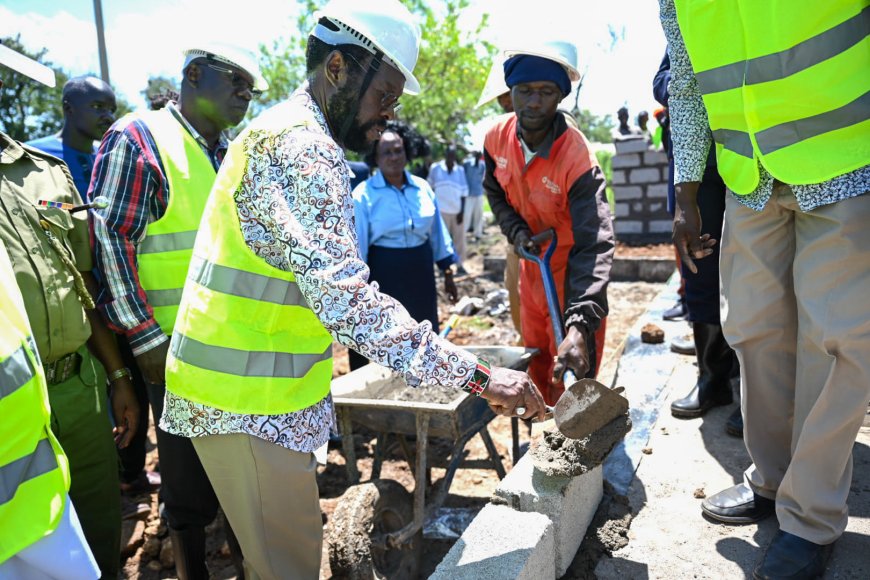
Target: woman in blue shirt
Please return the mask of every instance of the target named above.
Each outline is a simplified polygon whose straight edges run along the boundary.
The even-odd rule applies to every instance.
[[[413,144],[421,138],[405,123],[390,122],[373,149],[370,159],[379,168],[375,174],[354,189],[355,221],[361,257],[370,266],[370,280],[378,282],[381,291],[399,300],[414,319],[430,321],[434,330],[438,332],[437,296],[433,263],[443,271],[445,283],[444,289],[449,299],[455,302],[457,295],[452,266],[456,260],[451,238],[441,217],[433,191],[426,181],[412,175],[404,167],[414,155]],[[354,352],[350,352],[350,367],[355,369],[367,364],[367,360]]]

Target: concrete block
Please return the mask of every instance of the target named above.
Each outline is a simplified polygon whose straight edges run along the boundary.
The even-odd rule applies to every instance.
[[[641,153],[648,150],[649,146],[645,138],[641,136],[632,136],[615,140],[614,143],[617,155],[628,153]]]
[[[649,199],[667,199],[668,193],[668,183],[660,183],[658,184],[653,184],[648,186],[646,192],[646,197]]]
[[[639,167],[641,163],[641,157],[637,154],[618,154],[612,158],[612,168],[615,169]]]
[[[644,233],[644,224],[642,221],[628,220],[616,220],[614,223],[615,234],[639,234]]]
[[[663,203],[659,202],[657,203],[650,203],[649,205],[649,209],[650,213],[654,213],[662,211],[664,209],[666,209]]]
[[[630,208],[628,203],[617,203],[615,206],[615,217],[619,218],[620,217],[626,217],[630,215]]]
[[[668,233],[672,232],[673,228],[673,220],[650,220],[648,223],[648,233]]]
[[[632,203],[632,211],[638,213],[643,211],[644,210],[644,206],[643,202],[636,202]]]
[[[662,151],[649,150],[643,154],[643,159],[644,165],[668,165],[668,160],[666,154]]]
[[[643,189],[638,186],[633,186],[622,185],[613,187],[614,193],[614,198],[618,201],[630,199],[641,199],[643,196]]]
[[[626,183],[626,172],[621,170],[612,170],[612,178],[611,185],[618,185]]]
[[[504,501],[508,505],[522,512],[534,512],[546,515],[553,522],[555,535],[555,564],[557,577],[564,575],[573,559],[600,502],[603,494],[603,469],[600,465],[582,475],[573,477],[560,477],[548,476],[535,468],[531,456],[522,458],[496,489],[494,501]]]
[[[659,183],[661,180],[661,174],[659,168],[640,168],[632,170],[629,176],[629,183]]]
[[[503,505],[488,504],[478,514],[437,567],[429,580],[537,580],[557,578],[555,566],[555,540],[553,523],[544,514],[520,512]]]

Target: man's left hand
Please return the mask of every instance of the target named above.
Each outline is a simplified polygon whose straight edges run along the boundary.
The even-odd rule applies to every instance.
[[[552,379],[553,385],[562,380],[562,377],[566,369],[570,368],[578,379],[584,377],[589,370],[589,356],[584,334],[576,327],[571,326],[568,330],[567,335],[557,349],[556,361],[554,366]]]
[[[116,425],[113,429],[113,435],[117,446],[122,449],[129,445],[137,431],[140,411],[138,402],[135,395],[132,383],[128,377],[123,377],[114,381],[111,385],[111,391],[110,395],[113,413]]]
[[[444,289],[450,303],[456,303],[458,298],[458,292],[453,276],[452,272],[449,270],[445,272]]]

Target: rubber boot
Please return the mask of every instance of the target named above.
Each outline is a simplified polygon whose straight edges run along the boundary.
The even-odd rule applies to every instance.
[[[730,384],[730,377],[735,355],[725,339],[720,325],[694,322],[693,329],[699,372],[699,376],[696,384],[688,395],[671,403],[672,416],[683,418],[700,417],[713,407],[733,403],[733,396]]]
[[[178,580],[208,580],[209,574],[206,565],[206,550],[205,545],[206,537],[204,527],[193,527],[182,530],[168,529],[172,544]]]

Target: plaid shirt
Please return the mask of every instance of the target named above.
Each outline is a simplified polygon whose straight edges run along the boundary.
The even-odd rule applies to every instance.
[[[139,355],[163,343],[167,338],[154,318],[152,307],[148,304],[138,276],[137,248],[144,238],[148,224],[161,218],[166,210],[170,195],[166,175],[151,132],[141,116],[127,115],[115,123],[104,137],[98,151],[88,197],[103,196],[108,200],[108,207],[94,211],[93,232],[97,268],[102,282],[98,305],[111,328],[127,337],[134,354]],[[223,135],[211,149],[204,138],[191,126],[171,102],[167,108],[200,145],[217,170],[226,152],[227,140]]]

